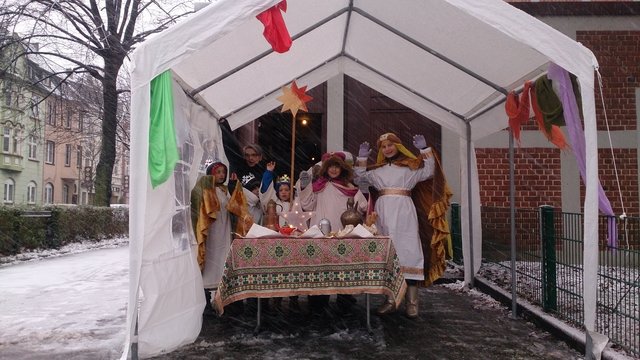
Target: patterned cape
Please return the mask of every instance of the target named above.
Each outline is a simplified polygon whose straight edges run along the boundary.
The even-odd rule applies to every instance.
[[[202,271],[204,267],[206,248],[206,243],[208,236],[208,229],[215,221],[221,208],[219,200],[216,195],[215,187],[213,184],[213,176],[206,175],[199,178],[191,192],[191,215],[192,223],[198,247],[197,261]],[[253,219],[249,213],[247,201],[244,195],[243,186],[236,186],[227,206],[226,210],[235,215],[241,220],[237,222],[236,232],[242,236],[246,234],[253,223]],[[227,187],[223,185],[217,185],[227,192]]]
[[[435,159],[434,177],[420,183],[412,190],[412,199],[416,207],[418,218],[419,230],[424,256],[424,274],[425,278],[423,286],[428,286],[443,275],[446,268],[446,259],[452,257],[450,231],[446,216],[447,211],[450,205],[450,200],[453,194],[447,183],[437,154],[433,151]]]

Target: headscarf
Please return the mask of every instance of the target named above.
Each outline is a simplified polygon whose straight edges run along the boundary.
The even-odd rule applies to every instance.
[[[404,146],[398,136],[393,133],[385,133],[380,136],[377,141],[378,153],[376,163],[373,167],[377,167],[391,163],[400,166],[406,166],[414,170],[423,166],[424,166],[422,159],[417,157],[409,150]],[[381,145],[385,141],[389,141],[394,144],[398,151],[398,155],[393,158],[387,159],[383,154]]]
[[[225,169],[225,178],[223,182],[223,184],[226,180],[227,174],[227,166],[223,163],[219,161],[215,161],[210,165],[208,166],[206,171],[206,175],[211,175],[213,176],[215,171],[220,167],[224,167]]]

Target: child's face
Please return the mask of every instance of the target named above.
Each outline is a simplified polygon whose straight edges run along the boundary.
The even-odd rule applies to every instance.
[[[289,185],[281,184],[278,191],[278,198],[282,201],[289,201],[290,199],[290,189]]]
[[[213,174],[216,184],[223,184],[226,179],[226,168],[223,166],[219,166],[214,170]]]
[[[257,196],[259,196],[259,192],[260,188],[258,187],[256,187],[252,189],[251,192]]]
[[[395,156],[398,152],[397,148],[394,143],[388,140],[386,140],[381,143],[381,148],[382,152],[385,157],[386,158],[390,158]]]
[[[340,166],[336,165],[330,165],[327,169],[327,174],[331,179],[335,179],[339,177],[341,173],[342,170]]]

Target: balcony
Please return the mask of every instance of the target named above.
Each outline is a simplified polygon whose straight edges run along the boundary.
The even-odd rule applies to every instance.
[[[24,171],[23,156],[15,154],[5,153],[0,153],[0,169],[5,170],[19,172]]]

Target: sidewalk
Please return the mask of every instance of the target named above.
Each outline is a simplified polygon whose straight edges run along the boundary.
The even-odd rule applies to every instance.
[[[300,297],[301,312],[290,312],[287,306],[287,299],[283,300],[282,310],[263,311],[261,332],[257,335],[252,334],[256,323],[255,310],[245,306],[244,313],[237,315],[205,316],[201,333],[195,343],[153,359],[404,359],[583,359],[582,355],[548,333],[521,319],[511,319],[509,310],[487,296],[475,291],[470,292],[462,290],[459,284],[443,284],[420,289],[420,314],[418,319],[410,320],[403,315],[403,307],[397,313],[381,317],[371,314],[372,334],[367,333],[365,295],[357,296],[358,303],[345,313],[335,306],[335,295],[331,300],[330,310],[321,315],[310,315],[307,310],[306,297]],[[381,296],[371,296],[372,312],[383,300]]]

